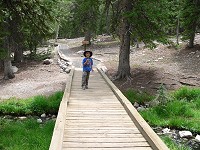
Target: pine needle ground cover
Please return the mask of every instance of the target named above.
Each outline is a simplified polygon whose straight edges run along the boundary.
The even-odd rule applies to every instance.
[[[57,114],[61,100],[62,100],[63,92],[57,92],[49,97],[43,96],[37,96],[32,98],[20,100],[14,98],[0,102],[0,150],[48,150],[53,132],[54,127],[55,123],[55,120],[49,120],[42,123],[37,123],[37,119],[42,113],[51,114]],[[27,118],[23,120],[17,119],[17,116],[27,116]],[[11,116],[7,117],[4,116]]]

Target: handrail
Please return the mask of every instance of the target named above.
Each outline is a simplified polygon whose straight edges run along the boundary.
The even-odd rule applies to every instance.
[[[102,68],[97,68],[98,71],[102,76],[114,93],[121,103],[132,120],[140,131],[144,137],[148,142],[152,148],[154,150],[169,150],[169,149],[159,137],[147,123],[137,111],[130,102],[121,92],[112,82],[107,76],[101,69]]]
[[[55,125],[52,138],[51,140],[51,144],[50,145],[49,150],[62,150],[62,146],[64,130],[65,123],[67,110],[67,107],[70,95],[71,89],[72,81],[74,74],[74,68],[72,68],[68,77],[68,78],[64,94],[62,100],[60,104],[59,110]]]

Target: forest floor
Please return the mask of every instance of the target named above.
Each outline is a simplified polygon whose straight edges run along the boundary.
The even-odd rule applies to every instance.
[[[132,78],[129,80],[112,81],[120,90],[124,91],[128,89],[133,89],[139,91],[147,92],[155,95],[161,84],[164,84],[167,90],[171,91],[179,88],[183,86],[200,87],[200,36],[197,34],[195,41],[195,47],[190,49],[186,47],[186,43],[181,43],[180,49],[176,49],[170,46],[160,45],[156,48],[152,50],[145,48],[143,44],[139,44],[139,48],[131,47],[130,62]],[[67,74],[62,72],[57,64],[57,57],[53,57],[53,63],[49,65],[45,65],[41,62],[28,62],[21,64],[15,64],[19,69],[14,79],[10,80],[3,80],[3,73],[0,71],[0,99],[6,99],[11,97],[24,98],[41,94],[46,95],[52,94],[53,92],[63,90],[66,82]],[[108,36],[98,36],[98,38],[94,40],[88,50],[92,50],[94,54],[95,63],[105,65],[108,69],[107,75],[111,78],[117,72],[119,49],[119,42]],[[82,59],[79,51],[84,49],[80,42],[84,39],[82,38],[75,39],[62,39],[58,42],[66,46],[62,51],[64,53],[71,59],[76,58]]]
[[[53,59],[53,62],[49,65],[44,65],[43,62],[33,61],[26,61],[22,63],[24,64],[13,64],[13,65],[18,67],[18,71],[15,75],[15,79],[5,80],[3,78],[3,74],[4,73],[0,72],[0,100],[3,99],[8,99],[13,97],[20,98],[27,98],[38,95],[45,95],[47,96],[52,94],[55,92],[59,91],[63,91],[66,85],[67,75],[67,74],[63,72],[57,64],[58,59],[56,55]]]
[[[132,77],[130,81],[126,79],[113,81],[116,86],[122,91],[126,91],[128,89],[133,89],[139,91],[146,92],[152,94],[156,94],[162,83],[168,91],[171,91],[179,88],[183,86],[200,87],[200,35],[197,35],[195,41],[195,48],[187,48],[186,43],[180,42],[180,48],[177,49],[173,47],[160,44],[155,49],[151,50],[149,48],[145,48],[144,44],[140,43],[139,48],[131,47],[130,62],[131,71]],[[113,39],[109,36],[98,36],[98,38],[93,41],[91,46],[86,49],[93,51],[93,57],[96,63],[105,65],[108,69],[107,73],[111,80],[116,73],[118,65],[119,53],[119,42]],[[83,46],[81,46],[82,37],[77,39],[71,39],[61,40],[61,43],[67,44],[68,48],[66,51],[65,47],[62,51],[64,53],[69,57],[78,57],[77,53],[81,50],[83,50]]]

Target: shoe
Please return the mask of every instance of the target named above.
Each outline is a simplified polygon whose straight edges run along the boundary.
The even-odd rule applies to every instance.
[[[82,86],[82,89],[85,90],[87,88],[84,86]]]
[[[88,89],[88,86],[86,84],[85,88]]]

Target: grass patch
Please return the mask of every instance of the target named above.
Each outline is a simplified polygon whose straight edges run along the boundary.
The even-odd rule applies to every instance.
[[[156,126],[172,128],[183,130],[183,129],[191,131],[191,132],[200,133],[200,125],[199,127],[200,121],[200,89],[198,88],[192,88],[184,87],[172,93],[168,94],[166,92],[164,88],[160,88],[159,92],[158,90],[158,95],[154,98],[145,93],[144,96],[142,93],[138,93],[134,91],[129,90],[125,92],[125,96],[129,99],[131,103],[137,102],[140,104],[144,103],[149,101],[150,103],[155,102],[156,105],[149,105],[153,107],[151,107],[142,111],[140,111],[140,113],[145,120],[152,126]],[[171,150],[190,150],[190,148],[189,147],[184,145],[185,144],[178,144],[169,137],[167,136],[161,136],[162,139],[169,148]]]
[[[140,113],[146,121],[148,121],[150,125],[155,126],[159,126],[175,128],[180,129],[186,129],[191,131],[200,133],[200,125],[199,127],[200,121],[200,89],[191,88],[187,88],[185,87],[176,91],[170,95],[170,99],[169,100],[165,105],[158,105],[150,108],[141,112]]]
[[[55,121],[48,121],[43,124],[38,124],[35,118],[30,118],[29,119],[21,121],[20,120],[16,120],[0,119],[0,146],[0,150],[48,150],[49,148],[50,143],[55,123]]]
[[[61,100],[62,100],[63,92],[56,92],[56,93],[47,97],[48,96],[36,96],[32,98],[19,100],[14,98],[0,102],[0,115],[10,115],[14,116],[31,115],[39,115],[43,113],[56,114],[57,114]]]

